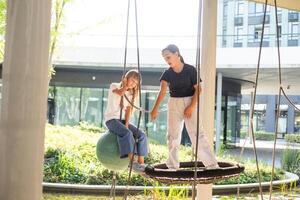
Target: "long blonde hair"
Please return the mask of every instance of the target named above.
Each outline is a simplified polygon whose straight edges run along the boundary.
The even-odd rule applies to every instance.
[[[135,102],[136,97],[138,97],[140,88],[139,88],[141,84],[141,77],[138,71],[136,70],[130,70],[124,75],[124,79],[125,77],[128,81],[129,78],[133,78],[133,79],[137,80],[138,83],[135,88],[131,89],[130,94],[131,92],[132,98],[130,102],[132,103],[130,104],[134,104]],[[122,96],[120,104],[121,108],[123,108],[124,104],[124,99],[123,101],[124,96],[123,98]]]

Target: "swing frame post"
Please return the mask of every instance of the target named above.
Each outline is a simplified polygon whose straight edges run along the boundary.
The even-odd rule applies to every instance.
[[[217,0],[199,0],[199,12],[198,27],[200,27],[198,30],[199,55],[198,66],[198,76],[202,75],[202,83],[204,87],[202,88],[203,94],[200,101],[198,102],[198,106],[201,111],[199,114],[199,118],[201,118],[203,122],[203,127],[206,131],[209,144],[212,146],[213,142],[214,118],[215,86],[216,68],[216,47],[217,43],[216,39],[217,31]],[[212,199],[212,184],[205,185],[201,184],[197,184],[197,200],[207,200]]]

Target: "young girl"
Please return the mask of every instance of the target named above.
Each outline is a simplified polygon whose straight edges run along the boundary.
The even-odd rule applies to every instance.
[[[171,169],[179,170],[178,152],[181,140],[181,135],[183,127],[183,121],[185,124],[194,150],[196,146],[197,126],[197,98],[199,97],[197,86],[201,92],[201,88],[197,83],[197,71],[194,67],[185,63],[181,55],[177,46],[171,44],[162,50],[162,55],[170,67],[169,69],[165,70],[160,79],[160,90],[153,108],[151,112],[151,119],[154,120],[157,118],[159,106],[165,95],[168,86],[169,88],[170,97],[168,101],[168,115],[167,119],[168,123],[167,127],[167,139],[169,152],[169,156],[166,165]],[[211,150],[203,130],[201,122],[200,121],[199,127],[198,156],[207,168],[218,168],[218,163]]]
[[[109,130],[117,135],[117,139],[121,158],[126,158],[127,156],[131,159],[133,159],[133,152],[135,143],[133,138],[136,137],[138,141],[135,150],[138,156],[137,161],[133,161],[133,170],[137,172],[143,172],[145,167],[144,162],[144,156],[146,156],[148,152],[147,143],[147,139],[144,133],[139,130],[138,133],[136,127],[129,123],[129,119],[132,113],[132,107],[125,98],[124,95],[133,103],[137,102],[139,91],[138,85],[139,85],[140,76],[138,72],[134,70],[131,70],[126,73],[124,78],[121,83],[113,83],[110,85],[105,116],[106,125]],[[122,116],[120,115],[122,108]]]

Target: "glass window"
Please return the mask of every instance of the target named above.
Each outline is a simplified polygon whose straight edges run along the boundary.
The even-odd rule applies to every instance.
[[[240,96],[228,96],[227,105],[227,124],[226,128],[227,142],[231,143],[235,143],[238,142],[238,138],[240,137],[240,111],[241,107],[240,100],[241,99]]]
[[[294,127],[294,131],[295,133],[299,133],[300,135],[300,112],[296,110],[295,111],[295,118]],[[300,109],[300,106],[299,107]]]
[[[222,37],[222,47],[226,47],[227,43],[227,34],[226,36],[227,33],[226,26],[224,26],[222,32],[223,36]]]
[[[255,27],[254,34],[254,39],[256,40],[260,40],[261,38],[262,31],[262,27],[260,25],[259,27]]]
[[[254,29],[254,38],[255,42],[260,42],[262,33],[262,27],[260,24],[259,26],[255,26]],[[269,26],[265,26],[264,33],[264,40],[269,39],[270,33],[270,28]]]
[[[287,131],[287,111],[280,111],[280,115],[278,121],[278,133],[286,133]]]
[[[264,39],[266,40],[270,38],[270,27],[269,26],[265,26],[264,35]]]
[[[228,3],[226,2],[224,2],[223,7],[223,16],[226,17],[227,17],[228,13]]]
[[[55,101],[56,99],[55,106],[55,124],[64,125],[74,125],[79,123],[80,111],[80,92],[81,88],[69,87],[56,87],[56,94]]]
[[[263,4],[256,3],[256,5],[255,12],[258,13],[264,12],[264,8]]]
[[[242,1],[236,1],[235,8],[235,14],[238,15],[243,15],[244,11],[244,2]]]
[[[49,86],[48,92],[47,109],[47,123],[54,124],[55,114],[55,94],[56,90],[54,86]]]
[[[257,3],[249,2],[248,7],[248,13],[250,14],[263,13],[264,11],[264,4],[260,3]],[[267,12],[271,11],[270,10],[270,6],[267,6]]]
[[[254,129],[257,131],[265,131],[266,117],[266,110],[255,110],[254,113]]]
[[[235,38],[234,42],[237,43],[241,43],[242,41],[243,28],[241,27],[235,27]]]
[[[168,98],[168,94],[167,94],[164,99],[160,106],[159,111],[161,111],[158,116],[157,120],[156,120],[152,122],[148,121],[147,124],[148,133],[150,138],[155,140],[158,142],[162,143],[166,143],[167,122],[167,113],[166,111]],[[147,107],[151,109],[154,105],[155,100],[158,93],[159,92],[149,91],[147,93],[147,98],[146,103],[147,101]],[[148,119],[150,119],[150,115],[148,112]]]
[[[293,39],[298,39],[299,31],[299,24],[298,22],[294,23],[296,22],[290,22],[289,25],[289,35],[290,37],[288,38]]]
[[[282,35],[282,27],[283,26],[279,25],[278,26],[279,37],[283,36]]]
[[[255,13],[255,3],[253,2],[249,2],[248,7],[248,13],[252,13],[250,14]]]
[[[241,110],[241,128],[240,130],[241,138],[243,138],[247,135],[249,128],[249,110]]]
[[[101,125],[102,118],[102,114],[103,110],[102,109],[103,99],[102,97],[103,93],[103,89],[85,88],[82,89],[81,109],[81,116],[80,120],[83,121],[85,121],[89,123],[97,125]]]

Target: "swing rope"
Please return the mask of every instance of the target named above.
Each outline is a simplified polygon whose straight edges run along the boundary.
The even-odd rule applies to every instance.
[[[124,53],[124,61],[122,79],[124,78],[126,72],[127,58],[127,54],[128,38],[128,34],[129,18],[130,4],[130,0],[128,0],[127,11],[126,28],[125,44]],[[110,198],[113,198],[111,199],[115,200],[115,196],[116,184],[116,173],[117,172],[113,171],[113,176],[111,188],[110,193]],[[121,120],[122,118],[123,106],[121,106],[120,111],[120,115],[119,119]],[[121,98],[121,102],[123,102],[123,95]]]
[[[272,155],[272,171],[270,184],[269,193],[269,199],[271,200],[272,196],[273,186],[273,181],[275,166],[275,153],[277,140],[278,130],[278,124],[280,113],[281,96],[282,88],[281,66],[281,64],[280,47],[279,40],[279,34],[278,17],[277,2],[278,1],[274,0],[275,7],[275,11],[276,29],[277,50],[278,62],[278,78],[279,84],[277,106],[277,110],[275,124],[275,128],[274,143]]]
[[[291,106],[295,109],[299,111],[300,111],[300,110],[290,99],[286,94],[282,86],[282,77],[281,64],[280,43],[278,15],[278,9],[277,2],[278,1],[274,0],[275,13],[276,31],[276,41],[278,61],[278,93],[275,123],[275,127],[274,142],[272,152],[272,171],[269,190],[269,199],[271,200],[272,196],[273,188],[273,181],[275,170],[275,154],[277,141],[278,131],[278,123],[280,114],[281,96],[282,95],[283,95]],[[259,188],[261,199],[263,199],[262,189],[261,184],[261,180],[259,168],[258,163],[255,140],[253,120],[254,112],[254,108],[257,91],[257,86],[260,66],[261,52],[263,44],[264,31],[266,14],[267,10],[268,2],[268,0],[266,0],[264,4],[264,14],[262,31],[260,45],[258,61],[256,74],[254,94],[251,105],[251,109],[250,114],[251,118],[250,127],[251,127],[250,132],[252,136],[253,145],[254,149],[255,156],[259,182]],[[242,149],[241,156],[244,149],[244,146]],[[239,192],[239,187],[238,189],[238,194]]]
[[[237,164],[221,162],[218,162],[220,169],[206,169],[202,162],[197,161],[198,155],[199,126],[199,122],[200,120],[199,116],[200,110],[199,95],[197,101],[198,105],[197,110],[197,130],[195,152],[194,156],[194,161],[190,162],[180,162],[180,166],[178,170],[174,171],[173,170],[169,170],[165,163],[161,164],[157,164],[152,166],[148,165],[145,170],[146,177],[158,181],[162,183],[177,184],[184,184],[188,183],[193,186],[192,190],[193,194],[193,199],[195,199],[196,193],[195,189],[197,184],[209,184],[219,180],[225,179],[236,176],[240,173],[244,171],[244,167]],[[200,95],[200,76],[201,54],[200,50],[201,46],[202,16],[203,4],[203,0],[199,0],[199,6],[198,27],[196,59],[197,73],[197,83],[198,87],[196,91]]]
[[[148,110],[141,107],[137,106],[132,102],[130,101],[128,97],[124,94],[123,96],[126,101],[134,108],[139,111],[143,113],[150,113],[151,111],[152,110]],[[167,111],[167,108],[165,108],[161,110],[160,109],[159,113]]]
[[[197,91],[194,92],[197,92],[197,120],[196,143],[194,161],[194,178],[192,190],[192,199],[195,200],[196,196],[197,172],[198,162],[197,163],[198,158],[199,134],[199,126],[200,102],[200,73],[201,57],[201,53],[200,48],[202,43],[201,39],[202,23],[203,4],[203,0],[199,0],[198,17],[198,21],[197,40],[196,58],[197,76]]]
[[[259,191],[261,198],[262,200],[263,198],[261,179],[260,169],[259,167],[257,151],[256,145],[256,141],[254,131],[253,119],[254,117],[254,107],[256,99],[257,91],[257,87],[259,74],[261,58],[262,49],[263,45],[264,29],[266,21],[266,17],[267,7],[268,0],[266,0],[265,3],[264,11],[262,28],[262,32],[260,42],[259,53],[257,66],[256,70],[256,74],[254,90],[254,94],[251,105],[251,112],[252,110],[250,117],[250,133],[252,137],[253,146],[255,158],[257,172],[258,176],[259,186]]]
[[[126,186],[125,192],[123,198],[123,200],[127,200],[128,193],[129,189],[129,186],[131,182],[132,168],[133,161],[135,156],[135,149],[136,151],[138,141],[137,136],[139,133],[140,125],[142,114],[141,110],[140,112],[139,110],[139,114],[137,128],[136,133],[134,137],[135,143],[133,151],[132,159],[130,161],[130,166],[129,173]],[[134,0],[135,12],[135,19],[136,37],[136,44],[137,62],[137,67],[139,75],[139,77],[141,77],[140,63],[139,44],[138,25],[137,8],[137,4],[136,0]],[[141,78],[139,78],[138,82],[139,96],[139,106],[140,108],[142,103],[141,92]],[[128,35],[125,36],[128,37]],[[126,47],[127,49],[127,46]]]

